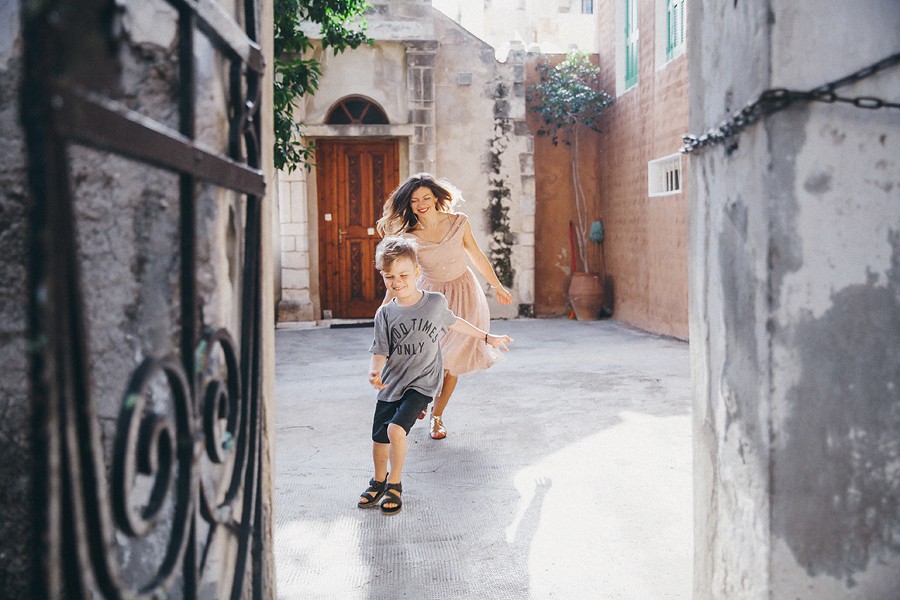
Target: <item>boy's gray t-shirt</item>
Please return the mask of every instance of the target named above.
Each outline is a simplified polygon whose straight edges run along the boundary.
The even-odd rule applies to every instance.
[[[425,291],[421,300],[412,306],[404,307],[392,300],[378,309],[374,322],[374,340],[370,350],[374,354],[386,356],[387,360],[382,373],[382,381],[387,386],[378,392],[378,400],[388,402],[399,401],[407,390],[414,389],[432,398],[439,392],[443,377],[443,368],[439,342],[450,326],[456,322],[457,317],[450,311],[445,297],[441,293]]]

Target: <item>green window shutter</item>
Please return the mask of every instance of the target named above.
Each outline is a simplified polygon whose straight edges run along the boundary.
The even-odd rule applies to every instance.
[[[683,49],[685,38],[685,0],[667,0],[667,36],[666,59],[670,60],[679,54]]]
[[[626,64],[625,85],[626,89],[630,88],[637,84],[638,78],[638,37],[637,14],[637,0],[625,0],[625,12],[626,16],[625,31],[625,59]]]
[[[666,19],[667,19],[666,52],[666,56],[667,60],[670,60],[672,55],[672,51],[674,47],[674,33],[675,29],[673,9],[673,0],[667,0]]]

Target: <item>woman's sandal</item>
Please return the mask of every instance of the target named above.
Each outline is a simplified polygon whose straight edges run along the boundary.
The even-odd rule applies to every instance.
[[[358,504],[358,508],[367,508],[377,505],[377,502],[385,495],[386,480],[379,482],[372,478],[369,483],[369,487],[361,495]]]
[[[386,483],[384,494],[384,499],[381,504],[381,509],[384,514],[393,514],[399,512],[402,507],[402,501],[400,495],[402,492],[402,483]],[[393,504],[394,506],[387,507],[386,504]]]
[[[432,414],[430,424],[430,434],[431,438],[437,440],[445,438],[447,434],[446,429],[442,421],[442,416],[437,416]]]

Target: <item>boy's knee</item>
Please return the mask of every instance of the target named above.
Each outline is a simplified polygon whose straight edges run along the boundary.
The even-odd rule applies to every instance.
[[[388,436],[391,437],[401,435],[405,437],[407,433],[403,427],[394,423],[390,423],[388,426],[387,431]]]

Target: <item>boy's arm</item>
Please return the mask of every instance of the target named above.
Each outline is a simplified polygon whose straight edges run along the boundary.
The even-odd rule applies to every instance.
[[[379,390],[386,387],[381,378],[382,371],[386,363],[386,357],[378,354],[373,354],[370,362],[369,375],[369,383],[374,387]]]
[[[488,344],[496,348],[502,348],[503,350],[508,351],[506,344],[514,341],[509,336],[503,335],[492,335],[470,323],[464,319],[457,317],[455,323],[449,327],[449,329],[468,336],[482,339]]]

